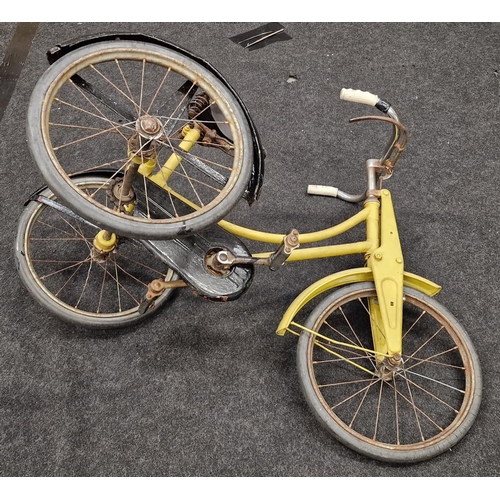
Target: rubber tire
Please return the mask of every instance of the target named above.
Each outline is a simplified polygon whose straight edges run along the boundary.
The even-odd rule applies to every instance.
[[[37,82],[30,99],[27,116],[27,138],[31,155],[48,185],[61,201],[76,213],[99,226],[127,237],[142,239],[168,239],[185,236],[200,231],[221,220],[240,200],[246,189],[252,172],[253,160],[253,145],[251,132],[245,115],[236,99],[223,83],[209,71],[195,61],[175,51],[153,44],[136,41],[115,40],[88,45],[70,52],[52,64]],[[126,49],[151,51],[168,58],[173,59],[202,75],[229,105],[236,118],[236,126],[241,129],[243,144],[243,155],[241,171],[231,191],[218,204],[208,211],[192,218],[164,224],[153,224],[116,215],[93,204],[80,195],[56,169],[45,147],[42,130],[42,111],[47,94],[53,84],[61,78],[66,68],[92,53],[121,48]]]
[[[107,329],[123,328],[131,326],[143,321],[159,311],[173,296],[175,289],[166,289],[162,295],[157,298],[153,307],[140,314],[137,309],[131,309],[121,316],[109,317],[103,316],[99,318],[75,311],[75,309],[65,307],[64,304],[54,299],[53,295],[38,282],[33,277],[30,271],[29,258],[26,253],[24,243],[29,222],[34,213],[38,210],[48,208],[47,206],[35,201],[30,201],[19,218],[14,251],[17,270],[23,284],[34,299],[43,307],[63,321],[87,328],[100,330]],[[83,176],[76,182],[99,182],[100,176]],[[47,187],[39,194],[46,197],[52,197],[54,193]],[[171,280],[179,279],[177,274],[173,273]]]
[[[416,290],[405,287],[405,293],[425,302],[445,316],[459,334],[465,346],[469,350],[475,376],[475,387],[469,412],[459,427],[444,440],[430,447],[412,451],[390,450],[380,448],[366,443],[347,432],[331,418],[316,395],[313,384],[309,376],[307,353],[309,341],[311,334],[303,330],[300,336],[297,349],[297,368],[301,390],[310,409],[322,426],[339,441],[349,448],[363,455],[383,462],[407,464],[428,460],[448,451],[464,437],[471,427],[478,413],[481,402],[482,392],[482,375],[478,356],[468,334],[458,321],[447,309],[434,299]],[[316,322],[331,303],[335,302],[345,295],[357,291],[374,290],[374,283],[368,282],[349,285],[341,288],[324,298],[311,313],[303,326],[312,330]]]

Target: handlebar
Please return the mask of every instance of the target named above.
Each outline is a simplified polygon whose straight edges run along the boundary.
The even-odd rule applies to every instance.
[[[393,136],[385,152],[380,161],[381,165],[388,167],[392,171],[399,156],[404,149],[407,138],[406,128],[402,125],[392,105],[378,96],[369,92],[358,90],[342,88],[340,94],[340,99],[342,100],[365,104],[375,107],[390,118],[382,118],[378,116],[355,118],[350,121],[355,122],[365,120],[373,120],[386,121],[393,124]]]
[[[340,99],[342,100],[365,104],[375,107],[387,116],[383,117],[379,116],[365,116],[351,119],[350,122],[373,120],[383,121],[393,125],[393,133],[392,138],[386,150],[379,163],[380,169],[377,175],[380,180],[388,179],[392,174],[393,169],[400,155],[404,149],[407,141],[407,132],[405,127],[401,123],[392,105],[378,96],[369,92],[347,88],[342,88],[340,94]],[[309,194],[337,197],[345,201],[353,203],[357,203],[366,199],[367,194],[373,187],[374,181],[369,179],[369,187],[367,191],[360,195],[354,195],[346,193],[335,188],[326,186],[311,185],[307,188]]]

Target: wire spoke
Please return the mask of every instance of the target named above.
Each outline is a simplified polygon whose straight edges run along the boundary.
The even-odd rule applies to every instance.
[[[141,114],[139,106],[137,104],[134,99],[131,91],[123,71],[119,62],[116,58],[115,62],[120,72],[126,88],[128,92],[130,99],[133,104],[135,109],[138,116]]]
[[[116,262],[117,267],[125,274],[134,280],[142,285],[147,288],[149,284],[145,283],[138,278],[134,276],[128,272],[122,267],[117,263]]]
[[[113,261],[115,273],[116,281],[116,287],[118,304],[118,308],[119,312],[122,312],[121,298],[119,282],[118,277],[118,270],[116,262],[116,257]]]
[[[418,359],[420,360],[409,367],[410,368],[414,368],[424,363],[428,363],[435,358],[439,357],[454,351],[458,350],[458,346],[454,346],[446,350],[436,353],[424,359]],[[417,359],[419,358],[414,358],[411,356],[407,356],[407,359]],[[455,367],[460,369],[462,367]]]
[[[180,156],[184,156],[188,157],[192,154],[173,145],[173,141],[182,142],[182,139],[174,136],[166,136],[166,137],[158,139],[158,143],[163,146]],[[228,171],[233,171],[233,167],[231,167],[199,155],[196,155],[195,158],[199,161],[206,163],[207,165],[211,165]],[[206,147],[205,143],[203,146]]]
[[[122,95],[134,104],[134,107],[139,110],[139,114],[144,114],[144,113],[140,105],[137,105],[137,104],[133,98],[128,96],[127,94],[120,89],[100,71],[92,64],[88,65],[97,73],[109,84],[114,88]]]
[[[366,391],[376,384],[380,382],[380,378],[374,378],[369,384],[368,386],[357,391],[330,407],[333,410],[346,403],[365,391]]]
[[[125,166],[128,164],[129,160],[128,158],[119,158],[121,159],[113,160],[114,161],[104,163],[96,166],[90,167],[80,170],[79,170],[74,174],[79,173],[77,174],[87,173],[95,171],[98,171],[106,167],[109,167],[114,165],[115,164],[122,164],[125,162]],[[117,170],[117,173],[121,171],[123,168],[123,164],[122,166],[122,167]]]
[[[438,334],[444,329],[444,325],[441,325],[439,329],[432,335],[425,341],[427,342],[422,343],[422,345],[411,354],[407,357],[412,358],[418,352],[424,348],[427,345],[434,339],[435,339]]]
[[[108,259],[106,259],[104,266],[104,270],[99,297],[99,299],[96,313],[99,314],[101,310],[101,305],[103,297],[105,283],[106,279],[107,272]]]
[[[118,276],[118,269],[122,271],[125,274],[129,276],[143,285],[147,287],[148,286],[138,280],[128,273],[121,267],[115,262],[115,271],[116,277],[111,274],[108,270],[104,269],[100,263],[99,264],[108,275],[108,276],[112,278],[120,288],[123,291],[134,301],[136,305],[140,305],[140,303],[134,295],[129,291],[125,285],[123,285]]]
[[[434,383],[448,388],[454,391],[464,394],[466,392],[462,389],[460,389],[451,385],[436,379],[437,378],[428,377],[417,372],[415,372],[408,370],[403,371],[405,372],[398,374],[401,376],[411,381],[406,375],[409,374],[428,380]],[[413,380],[412,383],[414,383]]]
[[[450,368],[463,371],[466,369],[463,365],[459,365],[437,361],[432,358],[441,356],[457,350],[458,350],[458,346],[454,346],[449,349],[435,354],[430,357],[426,358],[408,357],[408,360],[418,361],[406,369],[408,372],[408,368],[413,368],[423,363],[428,363],[435,366]]]
[[[56,263],[60,264],[71,263],[71,265],[65,267],[53,272],[39,277],[42,281],[73,268],[90,261],[90,256],[82,261],[81,260],[77,261],[52,261],[36,260],[32,260],[33,262],[44,263]]]
[[[196,82],[191,82],[190,88],[186,91],[177,105],[170,115],[165,117],[166,119],[165,123],[163,123],[163,127],[167,132],[167,134],[170,134],[175,126],[174,122],[169,130],[167,126],[171,120],[177,121],[178,117],[183,113],[188,104],[188,100],[195,93],[197,86]],[[159,116],[159,112],[166,103],[162,105],[157,109],[156,117]]]
[[[66,281],[55,294],[56,297],[58,297],[62,291],[72,280],[76,275],[83,265],[85,263],[90,259],[85,259],[87,260],[82,261],[67,280]]]
[[[37,223],[38,224],[42,226],[50,228],[51,230],[55,230],[67,235],[71,237],[70,239],[74,238],[74,233],[70,233],[52,224],[50,224],[46,222],[38,220]],[[34,239],[34,238],[30,236],[30,240]]]
[[[419,415],[424,417],[427,421],[431,423],[434,427],[440,431],[443,431],[443,428],[433,420],[430,416],[411,400],[408,398],[398,390],[396,389],[398,395],[410,405]],[[391,383],[386,381],[386,383],[392,387],[393,387]]]
[[[92,259],[88,258],[89,266],[87,274],[86,279],[82,288],[82,291],[78,300],[74,307],[77,309],[82,299],[87,287],[92,269],[93,267],[93,263]]]
[[[83,142],[87,140],[95,138],[102,135],[110,133],[116,130],[115,128],[111,128],[113,129],[104,130],[95,133],[82,138],[76,139],[67,143],[54,147],[53,150],[56,151],[69,146],[72,145]]]
[[[404,339],[410,332],[421,319],[426,313],[425,309],[414,322],[403,335],[402,338]]]
[[[81,125],[69,124],[63,123],[49,122],[49,125],[53,127],[69,128],[83,130],[104,131],[116,131],[115,128],[107,129],[103,129],[98,127],[94,127]]]
[[[142,106],[144,87],[145,65],[145,59],[143,59],[142,62],[141,82],[140,93],[139,108],[142,112]]]
[[[372,381],[373,377],[370,378],[345,381],[323,384],[318,384],[318,388],[342,387],[354,384],[364,383],[368,383]]]
[[[149,266],[148,266],[142,262],[132,259],[129,257],[125,255],[121,254],[119,258],[126,260],[144,268],[163,277],[164,275],[165,277],[165,273],[162,272]]]
[[[153,104],[157,97],[166,80],[170,73],[171,69],[171,67],[167,68],[166,72],[157,89],[147,109],[146,114],[149,114]]]

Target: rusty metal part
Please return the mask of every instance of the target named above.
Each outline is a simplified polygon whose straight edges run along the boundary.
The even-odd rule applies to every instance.
[[[117,247],[119,242],[119,238],[116,234],[103,229],[98,232],[95,236],[93,241],[93,245],[91,249],[91,259],[98,263],[104,263],[108,258],[110,254],[114,252]]]
[[[226,276],[231,273],[234,266],[243,265],[269,265],[268,259],[257,259],[250,256],[235,256],[230,250],[224,249],[214,249],[209,251],[205,257],[205,268],[211,273],[217,276]]]
[[[232,143],[218,134],[217,130],[211,128],[200,122],[196,122],[195,127],[199,129],[201,133],[201,137],[198,143],[204,146],[215,147],[229,153],[234,149]]]
[[[156,279],[148,284],[148,290],[146,294],[146,300],[150,301],[160,296],[166,289],[179,288],[186,287],[187,285],[183,280],[165,281],[160,279]]]
[[[132,162],[127,169],[123,178],[123,179],[120,183],[116,183],[114,187],[114,191],[112,194],[118,199],[118,203],[117,207],[120,209],[123,202],[129,202],[136,196],[132,188],[132,184],[138,171],[139,165],[138,163]]]
[[[141,137],[146,139],[150,141],[157,139],[163,135],[163,126],[160,120],[156,117],[148,115],[144,115],[137,120],[136,125],[136,129],[138,133]]]
[[[231,142],[220,135],[216,129],[216,124],[212,127],[208,126],[205,121],[205,116],[211,120],[214,120],[210,110],[211,104],[210,97],[204,92],[196,94],[190,102],[187,109],[189,119],[193,121],[194,126],[200,131],[201,135],[200,139],[198,143],[205,146],[209,146],[218,148],[228,152],[232,150],[233,146]]]
[[[400,366],[402,361],[402,355],[397,353],[392,356],[392,357],[387,359],[388,363],[389,363],[393,366]]]
[[[377,373],[380,378],[384,380],[391,380],[395,374],[403,369],[403,362],[401,354],[396,353],[391,357],[387,357],[382,360],[377,366]]]
[[[101,264],[105,263],[109,257],[111,253],[111,252],[99,250],[97,247],[93,246],[90,250],[90,256],[92,261]]]
[[[132,135],[128,140],[128,146],[129,156],[134,163],[143,163],[157,156],[157,142],[144,131],[143,134],[137,133]],[[156,138],[160,137],[163,132],[163,128],[161,132]],[[154,126],[151,124],[146,124],[147,127]],[[136,127],[138,126],[140,120],[137,121]]]
[[[193,97],[190,102],[187,109],[188,115],[189,118],[194,121],[201,115],[210,108],[210,98],[206,92],[200,92]]]
[[[366,194],[366,198],[373,197],[377,199],[379,199],[381,196],[381,190],[379,189],[375,189],[371,190],[367,190]]]
[[[114,179],[108,186],[106,191],[108,199],[111,201],[120,212],[128,213],[129,212],[126,207],[132,204],[135,204],[136,198],[135,192],[130,185],[126,192],[124,188],[125,179]],[[137,171],[137,167],[135,170]]]
[[[380,159],[369,159],[367,162],[368,188],[366,192],[366,201],[372,201],[376,199],[380,199],[381,195],[383,180],[388,179],[392,174],[392,167],[388,167],[387,165],[382,165]]]
[[[292,231],[285,236],[282,243],[276,252],[275,252],[269,257],[270,262],[269,266],[271,270],[275,270],[282,265],[283,265],[292,252],[294,250],[299,247],[299,233],[296,229],[292,229]]]
[[[389,117],[373,116],[365,116],[351,119],[350,122],[355,122],[371,120],[387,122],[393,125],[393,136],[381,160],[381,164],[386,170],[386,174],[381,178],[386,179],[391,177],[395,165],[401,154],[405,148],[407,140],[407,129],[397,120]]]
[[[291,254],[291,251],[299,246],[299,232],[295,229],[293,229],[289,234],[285,236],[284,241],[284,243],[286,247],[286,251]]]
[[[232,253],[227,250],[217,249],[213,249],[206,255],[205,260],[205,266],[208,271],[217,276],[226,276],[231,273],[231,268],[233,264],[234,266],[235,257]]]
[[[283,242],[278,249],[267,258],[241,257],[236,256],[228,250],[224,249],[210,251],[205,258],[205,266],[212,274],[224,276],[230,273],[233,266],[240,265],[260,265],[269,267],[273,271],[285,263],[292,251],[299,247],[299,232],[294,229],[284,237]]]
[[[123,203],[130,203],[135,199],[135,195],[132,189],[129,188],[127,193],[124,192],[124,182],[122,179],[118,179],[112,183],[108,188],[109,192],[109,196],[114,200],[118,201],[119,199]]]

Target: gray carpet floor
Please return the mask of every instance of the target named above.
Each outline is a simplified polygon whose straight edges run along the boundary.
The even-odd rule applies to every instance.
[[[102,333],[72,327],[51,316],[28,295],[17,274],[12,248],[24,200],[44,183],[27,150],[25,127],[27,104],[34,85],[48,66],[44,53],[59,42],[78,36],[101,32],[137,31],[133,23],[40,23],[0,122],[2,204],[0,332],[0,476],[497,476],[500,471],[500,398],[499,365],[495,354],[500,346],[500,231],[496,216],[500,169],[499,120],[499,23],[414,23],[389,25],[354,23],[283,23],[289,38],[249,52],[230,39],[265,23],[150,23],[147,32],[184,47],[210,61],[234,87],[248,107],[267,152],[265,179],[261,198],[254,207],[239,206],[228,219],[267,231],[284,231],[295,226],[301,233],[321,229],[354,213],[355,208],[337,200],[307,197],[307,184],[332,184],[352,193],[364,189],[365,159],[379,155],[386,142],[387,128],[366,124],[348,124],[349,118],[370,113],[365,107],[339,101],[341,87],[357,88],[375,93],[391,102],[409,131],[409,142],[392,179],[386,183],[394,198],[407,269],[443,285],[439,299],[468,330],[481,360],[484,383],[483,403],[473,428],[456,447],[433,460],[410,466],[394,466],[367,459],[344,447],[323,430],[311,414],[300,391],[295,362],[297,338],[273,333],[286,307],[305,287],[329,273],[362,264],[357,256],[287,265],[275,272],[259,268],[249,292],[239,300],[228,303],[210,303],[184,290],[155,318],[125,331]],[[0,22],[0,60],[5,58],[17,24]]]

